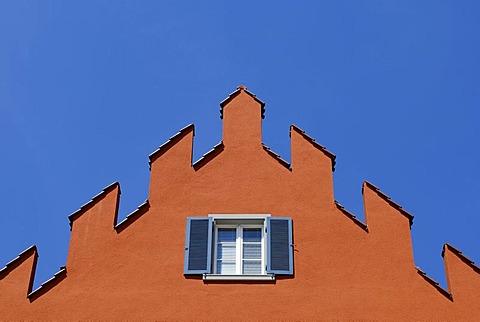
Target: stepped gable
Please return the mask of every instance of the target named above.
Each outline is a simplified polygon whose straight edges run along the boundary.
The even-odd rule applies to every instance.
[[[150,205],[148,200],[146,200],[146,201],[137,207],[137,209],[132,212],[125,217],[125,219],[115,225],[115,230],[119,233],[125,229],[132,223],[136,220],[150,209]]]
[[[36,266],[38,258],[38,254],[36,246],[34,244],[22,252],[14,259],[6,264],[0,271],[0,304],[2,303],[2,297],[7,297],[5,302],[3,301],[5,306],[10,305],[17,300],[25,300],[32,291],[33,287]],[[0,318],[2,317],[2,305],[0,305]]]
[[[27,259],[32,256],[34,256],[35,260],[35,262],[38,258],[38,254],[37,249],[35,245],[33,245],[28,248],[22,252],[15,258],[9,262],[2,268],[0,270],[0,280],[1,280],[6,277],[9,273],[21,264]],[[32,277],[32,283],[33,281],[33,275]],[[29,292],[31,291],[29,288]]]
[[[446,290],[440,286],[438,282],[434,280],[430,277],[422,270],[418,267],[416,267],[418,274],[423,278],[430,284],[434,287],[441,293],[450,300],[453,300],[452,295]]]
[[[467,257],[459,250],[451,245],[447,243],[443,245],[442,252],[442,257],[446,256],[445,255],[445,251],[448,249],[453,253],[476,272],[480,274],[480,267],[476,265],[474,261],[473,261]]]
[[[368,232],[368,228],[366,224],[361,221],[354,215],[350,212],[344,208],[344,206],[339,203],[339,202],[335,200],[335,206],[345,215],[349,218],[358,226],[367,232]]]
[[[322,145],[315,141],[315,139],[305,133],[305,131],[294,125],[291,125],[290,130],[290,138],[291,136],[291,132],[292,130],[298,133],[305,139],[314,146],[321,151],[327,156],[331,159],[332,165],[332,171],[335,171],[336,158],[335,154],[334,154],[328,150]]]
[[[171,137],[170,137],[168,141],[163,144],[156,150],[149,155],[149,166],[151,170],[151,165],[155,160],[161,156],[166,152],[189,133],[193,131],[193,135],[195,134],[194,129],[194,124],[190,124],[185,127],[181,129],[178,133]]]
[[[256,97],[256,95],[249,91],[248,91],[246,86],[242,85],[238,86],[236,91],[232,92],[229,96],[220,103],[220,118],[223,119],[224,107],[242,92],[246,93],[257,102],[260,104],[262,109],[261,112],[262,119],[265,118],[265,103]]]
[[[118,188],[119,190],[119,194],[120,196],[120,186],[118,182],[114,182],[106,187],[98,194],[93,197],[90,201],[83,205],[76,211],[68,216],[71,231],[73,227],[73,222],[88,210],[92,208],[93,206],[110,192],[116,188]]]
[[[392,200],[389,196],[385,194],[377,187],[371,183],[367,181],[364,181],[364,187],[366,186],[372,189],[382,198],[389,204],[394,208],[398,210],[403,215],[407,218],[409,219],[410,225],[412,227],[413,223],[414,216],[405,210],[398,204],[393,201]],[[362,194],[363,192],[363,187],[362,189]]]
[[[221,141],[206,153],[192,165],[195,170],[198,170],[216,156],[220,154],[224,149],[224,146],[222,141]]]
[[[263,149],[271,156],[276,160],[283,166],[288,169],[291,170],[291,167],[290,163],[285,160],[278,154],[273,151],[269,147],[262,143]]]
[[[37,289],[33,291],[28,293],[27,297],[31,303],[32,302],[34,301],[38,298],[50,290],[68,276],[67,275],[66,267],[64,266],[60,268],[60,270],[56,273],[55,273],[53,277],[46,281],[41,284]]]
[[[427,320],[477,321],[480,316],[480,268],[455,247],[445,243],[442,253],[445,265],[448,289],[442,287],[414,264],[410,232],[414,217],[370,182],[364,181],[362,188],[367,226],[334,199],[332,173],[335,169],[335,155],[295,125],[290,126],[292,161],[288,163],[261,141],[261,121],[265,115],[265,104],[242,85],[219,105],[224,127],[222,141],[194,163],[192,159],[194,124],[187,125],[149,156],[150,186],[148,199],[121,222],[117,222],[120,193],[120,183],[114,182],[69,216],[71,235],[67,264],[36,290],[32,290],[38,254],[35,246],[30,247],[0,270],[0,320],[229,320],[236,316],[246,320],[392,320],[398,321]],[[211,282],[203,280],[202,276],[183,276],[186,217],[205,217],[210,214],[235,215],[267,214],[273,217],[291,217],[293,226],[294,274],[290,276],[275,275],[269,282],[232,280]]]

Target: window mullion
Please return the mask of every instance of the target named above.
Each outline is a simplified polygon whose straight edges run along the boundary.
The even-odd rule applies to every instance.
[[[242,258],[243,254],[242,250],[243,230],[241,225],[240,224],[237,228],[237,233],[236,246],[237,244],[236,251],[236,274],[241,276],[242,272]]]
[[[264,274],[266,273],[266,260],[265,262],[266,256],[266,252],[265,241],[266,233],[265,235],[266,229],[265,227],[262,227],[261,232],[261,273]]]
[[[214,245],[213,243],[214,250],[213,248],[214,253],[213,270],[216,275],[217,271],[218,261],[217,255],[218,243],[218,227],[215,227],[214,232]]]

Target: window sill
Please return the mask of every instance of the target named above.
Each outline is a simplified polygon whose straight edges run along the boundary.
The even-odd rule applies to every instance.
[[[249,281],[251,280],[256,281],[254,280],[261,281],[271,281],[275,280],[275,275],[273,274],[257,275],[233,275],[213,274],[203,274],[203,280],[232,281]]]

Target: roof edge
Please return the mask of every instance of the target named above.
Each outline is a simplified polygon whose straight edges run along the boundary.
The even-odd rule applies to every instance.
[[[451,301],[453,301],[453,299],[452,294],[439,285],[439,283],[430,277],[422,270],[418,267],[416,267],[417,273],[421,276],[430,284],[434,287],[443,295],[448,299]]]
[[[261,105],[262,111],[261,110],[262,119],[266,118],[265,117],[265,102],[257,98],[255,94],[247,90],[246,86],[242,85],[241,85],[237,87],[237,89],[221,102],[220,103],[220,118],[223,119],[223,110],[225,106],[243,91],[244,92],[250,96],[257,102]]]
[[[7,263],[4,267],[0,269],[0,280],[1,280],[17,267],[16,265],[20,265],[24,261],[29,258],[33,255],[35,256],[35,259],[38,258],[38,253],[36,245],[32,245],[20,253],[12,260]]]
[[[117,232],[118,233],[122,232],[126,228],[149,210],[150,206],[149,200],[147,199],[141,204],[133,211],[126,216],[123,220],[115,225],[114,228]]]
[[[391,206],[396,209],[403,215],[407,218],[408,218],[410,223],[410,228],[413,224],[413,222],[414,216],[404,209],[403,210],[402,206],[392,200],[389,196],[384,193],[377,187],[368,181],[366,179],[362,188],[362,195],[364,192],[364,187],[367,186],[375,192]]]
[[[102,199],[110,192],[117,188],[119,189],[119,195],[121,194],[120,185],[118,181],[116,181],[104,188],[100,193],[96,195],[89,201],[83,205],[79,209],[68,216],[70,226],[70,230],[72,230],[73,226],[73,222],[89,209],[91,209],[96,203]]]
[[[339,201],[334,200],[334,202],[337,208],[345,215],[349,218],[358,226],[365,231],[368,232],[368,226],[357,218],[357,217],[350,212],[344,208],[345,207],[338,202]]]
[[[291,136],[291,131],[293,130],[299,134],[305,139],[309,142],[315,147],[321,151],[328,157],[331,159],[332,163],[332,172],[336,171],[335,170],[336,160],[336,155],[328,150],[327,151],[326,147],[320,144],[312,137],[306,134],[306,132],[300,128],[295,125],[292,124],[290,127],[290,138]]]
[[[262,142],[262,146],[265,151],[272,157],[277,161],[283,166],[287,169],[291,171],[291,164],[282,158],[280,155],[273,151],[268,146],[263,143]]]
[[[151,167],[152,163],[167,151],[176,143],[179,141],[189,133],[193,131],[193,135],[195,135],[194,125],[195,124],[191,123],[178,131],[176,134],[171,137],[156,150],[151,153],[148,157],[149,157],[149,168],[151,171]]]
[[[225,147],[222,140],[219,143],[215,145],[212,149],[208,151],[204,154],[196,161],[192,164],[193,170],[197,171],[218,155],[223,151]]]
[[[478,273],[480,274],[480,267],[476,265],[474,261],[464,255],[461,251],[450,244],[446,243],[445,243],[442,249],[442,257],[444,257],[445,251],[447,248],[458,257],[465,263],[473,269]]]
[[[61,270],[56,273],[55,273],[53,277],[43,283],[36,289],[29,293],[27,297],[31,303],[32,302],[50,290],[56,285],[66,278],[67,274],[67,271],[65,266],[64,266],[59,269]]]

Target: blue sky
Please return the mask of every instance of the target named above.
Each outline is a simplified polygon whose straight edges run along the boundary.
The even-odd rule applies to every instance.
[[[119,181],[122,188],[120,220],[147,199],[149,175],[148,155],[186,124],[194,123],[196,127],[194,154],[196,160],[222,139],[218,104],[241,83],[267,103],[263,131],[263,141],[285,159],[290,160],[289,125],[294,123],[338,156],[335,174],[335,198],[363,221],[362,180],[369,180],[415,216],[412,232],[415,263],[446,287],[441,250],[443,243],[449,242],[475,261],[480,261],[480,154],[478,141],[480,137],[480,2],[475,1],[158,1],[25,1],[0,1],[0,263],[0,268],[30,245],[37,244],[40,256],[35,279],[36,287],[51,277],[66,261],[70,233],[67,216],[112,182]]]

